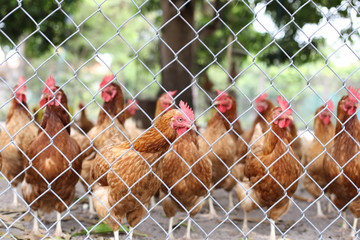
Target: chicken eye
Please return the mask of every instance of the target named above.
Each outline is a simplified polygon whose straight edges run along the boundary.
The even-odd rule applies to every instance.
[[[183,121],[183,118],[179,117],[181,118],[178,118],[178,121],[181,122]]]

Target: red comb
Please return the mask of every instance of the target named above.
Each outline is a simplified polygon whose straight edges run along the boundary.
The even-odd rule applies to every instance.
[[[100,84],[100,88],[102,88],[110,82],[115,78],[114,75],[109,75],[105,76]]]
[[[45,85],[43,92],[41,93],[45,93],[50,91],[48,90],[55,86],[55,79],[51,76],[49,76],[46,80],[46,87]]]
[[[282,111],[285,111],[285,109],[287,113],[290,114],[292,113],[292,110],[287,108],[289,107],[289,106],[287,101],[280,95],[279,95],[277,99],[277,101]],[[287,109],[289,110],[286,110]]]
[[[359,89],[354,88],[350,86],[348,89],[350,99],[354,101],[358,101],[360,100],[360,96]]]
[[[333,103],[331,99],[330,101],[327,102],[327,107],[331,112],[335,112],[334,111],[335,108]]]
[[[21,77],[19,78],[17,87],[21,87],[16,91],[20,91],[24,92],[26,91],[26,87],[24,83],[25,83],[25,78],[23,76],[19,76]]]
[[[217,88],[216,90],[219,97],[222,96],[224,97],[228,95],[226,92],[218,90]]]
[[[260,95],[255,101],[257,103],[258,103],[266,99],[268,95],[267,93],[264,93]]]
[[[176,94],[177,90],[173,90],[175,91],[168,91],[168,94],[172,97]]]
[[[192,110],[187,104],[188,103],[185,103],[181,100],[179,105],[181,110],[182,110],[183,114],[184,112],[185,114],[190,120],[190,121],[194,121],[195,120],[193,111]]]

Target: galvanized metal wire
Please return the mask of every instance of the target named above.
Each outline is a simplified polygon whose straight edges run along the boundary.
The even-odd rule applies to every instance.
[[[242,120],[254,110],[256,114],[260,114],[254,106],[256,98],[262,94],[270,90],[275,92],[279,95],[284,96],[282,90],[275,84],[275,80],[288,69],[294,69],[299,73],[307,84],[295,95],[287,99],[289,103],[289,108],[294,109],[294,105],[297,99],[303,92],[310,91],[321,100],[323,104],[327,104],[327,99],[319,93],[312,83],[312,80],[324,69],[329,69],[343,85],[336,90],[333,96],[341,94],[341,91],[347,90],[349,85],[348,80],[360,69],[358,68],[345,78],[341,77],[329,63],[331,58],[344,47],[348,49],[359,59],[359,54],[350,43],[349,38],[355,31],[346,36],[339,32],[330,20],[329,14],[339,12],[345,6],[350,7],[355,11],[357,15],[360,15],[356,4],[351,1],[344,1],[343,4],[334,9],[329,13],[324,13],[322,7],[317,5],[316,1],[310,0],[301,5],[296,11],[292,13],[278,0],[270,1],[266,3],[259,9],[255,9],[252,4],[243,0],[238,2],[245,5],[254,16],[254,18],[236,33],[221,17],[220,13],[234,1],[229,1],[219,8],[215,8],[212,1],[206,0],[206,2],[215,14],[213,18],[206,23],[201,28],[197,29],[180,14],[182,10],[190,0],[181,2],[181,4],[169,0],[169,3],[175,8],[177,13],[171,18],[158,27],[144,14],[143,9],[144,5],[150,2],[147,0],[140,4],[133,0],[130,1],[137,9],[132,16],[120,24],[116,23],[101,9],[106,0],[100,3],[95,0],[96,10],[79,23],[77,24],[69,14],[63,10],[62,5],[67,3],[63,1],[55,1],[59,6],[46,16],[42,21],[38,22],[30,15],[22,5],[22,1],[19,0],[16,8],[0,19],[0,31],[1,37],[5,37],[11,43],[13,51],[7,55],[0,63],[0,67],[5,65],[14,57],[18,57],[26,64],[26,68],[31,69],[32,75],[27,77],[25,84],[29,84],[33,81],[40,81],[45,87],[45,82],[40,73],[45,65],[55,58],[59,58],[71,71],[72,76],[60,85],[61,89],[70,84],[74,81],[80,84],[87,92],[91,93],[92,97],[84,105],[82,110],[87,108],[92,104],[106,113],[108,117],[112,119],[111,124],[98,135],[99,136],[114,126],[128,141],[132,141],[115,123],[115,119],[121,114],[128,110],[125,108],[115,116],[110,116],[102,106],[102,102],[97,101],[96,98],[106,86],[93,93],[91,89],[79,76],[81,70],[88,64],[95,59],[101,62],[115,77],[115,82],[120,85],[124,93],[128,94],[132,100],[138,99],[151,85],[156,85],[165,92],[167,91],[160,81],[160,76],[162,72],[172,64],[176,63],[187,71],[192,80],[190,84],[184,89],[179,92],[179,95],[174,97],[174,100],[180,100],[178,96],[187,91],[194,89],[202,93],[207,100],[212,102],[212,104],[196,112],[195,121],[200,120],[214,108],[214,102],[218,99],[210,94],[200,85],[198,80],[211,66],[215,65],[220,68],[231,81],[223,91],[235,90],[238,95],[243,97],[249,105],[244,111],[239,112],[234,122],[228,121],[230,129],[226,132],[216,141],[212,143],[208,142],[201,134],[201,130],[195,130],[199,135],[209,146],[209,151],[205,153],[203,157],[199,159],[192,165],[185,163],[189,170],[187,174],[179,179],[177,183],[179,183],[190,175],[199,181],[202,181],[192,171],[193,166],[198,163],[204,158],[206,154],[213,153],[218,159],[227,169],[227,174],[220,179],[220,181],[207,189],[208,193],[205,195],[203,200],[194,206],[192,210],[198,206],[206,202],[209,198],[213,200],[223,216],[221,220],[208,220],[215,221],[213,229],[205,229],[201,221],[197,221],[197,216],[190,217],[190,211],[187,211],[185,207],[175,198],[173,200],[185,210],[185,218],[180,220],[180,223],[184,223],[190,218],[196,227],[196,231],[200,231],[203,239],[213,239],[216,232],[220,232],[222,227],[226,226],[230,229],[227,233],[222,233],[225,239],[231,238],[235,235],[246,239],[251,238],[251,235],[259,229],[261,225],[270,220],[267,216],[269,212],[276,204],[267,209],[263,208],[247,194],[247,198],[250,198],[258,208],[258,213],[263,217],[253,224],[248,233],[242,229],[240,223],[233,217],[241,214],[241,205],[246,199],[236,203],[232,209],[228,209],[224,206],[223,201],[218,199],[218,195],[214,196],[212,193],[216,191],[215,189],[217,185],[231,175],[231,169],[237,164],[244,160],[246,157],[251,156],[258,158],[251,150],[252,146],[268,132],[276,133],[270,128],[257,139],[253,142],[247,145],[248,149],[247,153],[230,166],[227,166],[225,162],[214,152],[213,147],[221,138],[230,133],[235,133],[241,139],[245,141],[240,135],[236,133],[233,127],[235,121]],[[296,200],[288,196],[286,192],[288,189],[301,180],[304,176],[308,176],[319,188],[321,188],[318,184],[307,172],[307,168],[318,159],[320,155],[310,161],[307,166],[303,166],[300,160],[289,151],[290,145],[300,138],[307,134],[321,142],[312,131],[310,125],[317,116],[313,116],[309,121],[305,119],[293,109],[293,113],[299,120],[303,127],[304,126],[298,137],[287,145],[287,150],[279,159],[286,154],[290,154],[302,167],[302,173],[298,179],[286,188],[282,187],[278,180],[270,174],[269,168],[275,164],[278,159],[273,162],[270,166],[267,166],[258,159],[266,170],[266,174],[262,178],[258,180],[258,183],[267,177],[269,177],[281,187],[285,195],[276,202],[278,203],[287,197],[292,204],[292,208],[299,212],[300,217],[295,219],[285,228],[275,225],[278,236],[280,232],[281,239],[284,239],[296,228],[300,225],[305,223],[316,232],[317,236],[311,236],[314,238],[323,239],[327,239],[329,229],[340,219],[344,221],[352,230],[357,231],[355,236],[359,238],[359,231],[352,229],[352,224],[341,214],[352,202],[348,202],[343,209],[337,209],[331,198],[322,191],[321,196],[306,205],[305,207]],[[25,216],[30,215],[40,223],[41,227],[46,230],[43,239],[49,237],[53,239],[52,232],[58,221],[51,221],[50,227],[43,218],[36,215],[31,209],[31,205],[47,193],[50,192],[56,195],[51,185],[63,175],[63,173],[58,176],[49,183],[44,176],[43,179],[48,185],[48,189],[30,204],[25,203],[20,192],[16,191],[12,185],[15,179],[24,173],[30,168],[32,168],[32,161],[20,147],[14,138],[30,124],[33,123],[42,130],[45,130],[35,120],[35,115],[42,109],[39,109],[35,114],[28,110],[32,117],[30,122],[12,134],[6,128],[4,124],[0,124],[1,131],[9,135],[10,141],[0,151],[1,152],[8,147],[12,145],[16,147],[26,158],[29,163],[28,167],[21,171],[14,180],[9,181],[2,173],[5,183],[0,191],[0,198],[4,199],[12,191],[26,208],[13,218],[11,223],[0,217],[0,228],[2,232],[0,238],[6,238],[17,239],[18,230],[14,231]],[[100,14],[116,29],[116,33],[114,34],[106,41],[98,47],[94,46],[91,41],[82,33],[82,28],[86,22],[96,14]],[[55,12],[60,12],[65,15],[67,20],[77,29],[59,44],[55,45],[46,34],[42,32],[40,26],[52,16]],[[81,192],[77,192],[78,198],[73,201],[62,214],[62,221],[69,217],[86,232],[84,236],[73,238],[86,239],[95,239],[94,235],[89,234],[107,218],[112,218],[110,212],[113,208],[108,209],[108,215],[103,219],[99,219],[89,228],[88,224],[79,219],[78,212],[74,211],[75,208],[80,208],[83,204],[82,199],[87,195],[91,195],[92,189],[97,182],[91,184],[87,184],[88,188]],[[21,11],[33,22],[36,27],[34,31],[30,33],[17,43],[13,41],[1,27],[2,23],[11,15],[17,11]],[[174,18],[180,18],[183,22],[192,32],[195,36],[189,42],[176,52],[162,37],[161,32]],[[118,69],[115,69],[108,65],[99,52],[107,44],[115,38],[120,38],[131,50],[132,54],[131,59]],[[74,36],[80,36],[92,49],[94,53],[90,58],[86,60],[76,68],[60,53],[60,49]],[[51,55],[38,66],[34,66],[30,59],[29,61],[20,49],[24,43],[36,34],[40,34],[45,39],[52,48]],[[139,57],[139,53],[153,42],[162,43],[175,57],[158,71],[154,72],[150,67],[146,65],[145,61]],[[196,42],[205,48],[212,57],[207,66],[195,73],[186,67],[179,59],[179,55],[186,48]],[[267,34],[271,36],[272,40],[256,53],[252,53],[239,41],[238,37],[246,28],[256,23],[260,25],[266,30]],[[231,33],[232,39],[217,53],[207,45],[200,37],[201,32],[207,27],[215,21],[219,21]],[[140,19],[146,22],[155,33],[146,41],[144,45],[137,49],[132,45],[120,31],[127,23],[134,19]],[[126,70],[124,69],[135,61],[139,62],[151,75],[151,79],[148,80],[148,84],[141,90],[134,92],[130,89],[119,78],[120,73]],[[308,36],[296,22],[295,14],[304,9],[307,4],[314,5],[327,21],[324,25],[319,27],[312,35]],[[245,53],[250,57],[251,63],[243,68],[236,76],[231,76],[227,68],[219,60],[220,55],[224,53],[233,44],[240,46]],[[325,56],[311,41],[315,34],[323,28],[327,24],[339,33],[339,38],[343,39],[343,43],[334,50],[329,56]],[[274,76],[270,76],[256,59],[272,45],[275,45],[288,59],[288,64],[281,69]],[[304,49],[309,46],[321,56],[325,63],[321,68],[310,77],[306,76],[294,62],[294,58]],[[290,24],[294,24],[297,28],[308,40],[295,54],[289,55],[277,41],[277,35],[284,31]],[[236,84],[236,80],[242,77],[245,72],[252,68],[254,68],[266,77],[269,86],[258,90],[258,95],[254,98],[247,95],[246,89],[241,88]],[[270,31],[264,23],[259,20],[259,13],[265,9],[270,4],[275,3],[283,9],[290,18],[288,22],[274,32]],[[309,217],[309,212],[313,211],[316,201],[320,201],[320,199],[330,202],[337,212],[337,216],[331,219],[329,223],[324,227],[320,227],[314,223],[313,216]],[[149,208],[147,214],[135,227],[135,231],[147,222],[151,221],[153,227],[160,229],[162,236],[151,236],[155,239],[162,238],[170,238],[167,231],[168,226],[159,222],[159,215],[153,213],[163,211],[158,208],[164,200],[160,200],[156,205]],[[90,139],[80,128],[74,119],[80,116],[80,111],[73,114],[63,106],[64,109],[72,118],[71,122],[61,130],[66,132],[66,128],[72,126],[78,130],[86,136],[87,140],[91,143],[85,151],[93,148],[96,154],[104,158],[100,150],[95,148],[93,143],[96,138]],[[0,76],[1,83],[6,92],[10,93],[11,97],[0,103],[0,110],[6,110],[11,102],[15,97],[15,91],[10,80]],[[153,165],[146,162],[145,158],[140,155],[143,160],[148,164],[149,171],[139,179],[136,184],[150,174],[154,174],[162,184],[166,185],[161,177],[157,175],[152,171]],[[51,137],[44,131],[50,140],[50,144],[36,155],[38,156],[51,146],[61,152],[59,148],[53,144],[53,140],[59,133]],[[338,165],[343,175],[357,188],[350,178],[343,173],[343,168],[358,156],[358,152],[343,166]],[[152,116],[138,105],[140,112],[145,115],[147,119],[153,123],[158,118],[152,118]],[[132,186],[127,186],[129,193],[118,201],[119,202],[129,196],[136,197],[131,191]],[[356,139],[343,127],[342,132],[346,132],[357,145],[360,146]],[[72,164],[79,156],[73,160],[67,159],[69,163],[68,171],[72,169]],[[323,145],[324,149],[323,153],[325,153],[336,162],[327,152],[326,147],[331,141]],[[109,169],[102,177],[106,175],[108,172],[113,171],[112,167],[114,163],[109,162]],[[171,191],[173,187],[167,187],[168,192],[165,197],[171,197]],[[239,179],[238,184],[248,192],[252,190],[254,186],[246,190]],[[86,183],[82,176],[74,171],[78,176],[80,180]],[[127,238],[131,234],[124,228],[121,229],[125,231]],[[162,157],[173,150],[172,146],[170,149],[165,152]],[[2,217],[9,213],[0,210]],[[173,233],[180,228],[180,224],[173,229]],[[335,113],[333,114],[334,120],[339,121]],[[42,174],[35,168],[33,168],[40,176]],[[145,205],[138,200],[142,207],[147,208]],[[185,161],[179,154],[175,152],[178,157]],[[59,199],[65,206],[66,204],[60,197]],[[352,199],[354,200],[359,197],[360,193]],[[54,96],[54,101],[61,104]],[[121,158],[126,152],[116,158]],[[333,179],[328,185],[329,185],[337,179]],[[177,142],[177,141],[170,143],[171,146]],[[137,151],[132,147],[128,151],[132,150]],[[25,232],[25,229],[21,229],[20,232]],[[285,141],[281,140],[282,143],[286,145]],[[221,111],[215,110],[221,115]],[[160,130],[157,129],[159,133],[163,135]],[[62,152],[62,156],[66,159],[66,157]],[[172,107],[179,108],[173,104]],[[124,181],[119,177],[119,181]],[[157,161],[161,161],[161,157]]]

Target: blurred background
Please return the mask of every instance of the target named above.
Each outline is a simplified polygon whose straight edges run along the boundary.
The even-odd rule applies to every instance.
[[[114,74],[123,88],[126,99],[137,99],[141,107],[152,118],[157,97],[165,91],[178,90],[177,103],[181,98],[194,106],[198,124],[204,126],[211,114],[211,101],[216,95],[216,89],[230,91],[237,97],[239,118],[245,128],[249,128],[255,116],[251,103],[262,93],[266,91],[273,102],[280,93],[290,100],[298,130],[311,126],[315,109],[331,98],[335,104],[346,91],[345,86],[359,87],[359,58],[360,42],[359,35],[360,19],[359,11],[360,1],[322,0],[245,1],[205,0],[182,1],[152,0],[108,0],[104,1],[86,0],[66,0],[60,1],[39,0],[35,1],[4,1],[0,9],[0,120],[4,122],[13,94],[12,89],[22,74],[26,78],[27,96],[29,108],[37,106],[47,77],[52,75],[67,94],[72,115],[76,118],[80,101],[87,105],[87,115],[95,123],[102,101],[99,92],[99,85],[104,75]],[[136,116],[140,125],[147,126],[152,122],[139,110]]]

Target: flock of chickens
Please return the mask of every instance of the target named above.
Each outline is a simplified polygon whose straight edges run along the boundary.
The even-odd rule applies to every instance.
[[[82,131],[73,130],[66,95],[56,84],[52,77],[48,78],[40,99],[40,107],[45,109],[40,124],[36,123],[26,104],[26,93],[25,80],[22,76],[14,90],[15,96],[12,100],[6,121],[5,129],[0,133],[1,171],[14,187],[14,205],[17,205],[16,186],[20,183],[23,198],[32,209],[34,217],[33,233],[38,235],[42,232],[38,224],[38,212],[51,212],[55,210],[57,214],[55,236],[62,236],[61,213],[71,205],[75,196],[75,186],[80,179],[89,195],[90,211],[96,211],[99,218],[106,221],[113,230],[115,239],[119,239],[119,230],[125,218],[130,226],[129,237],[132,238],[133,230],[148,212],[153,197],[157,195],[169,220],[169,234],[171,238],[174,217],[177,211],[186,211],[190,214],[185,238],[190,239],[191,220],[201,209],[205,198],[209,198],[209,216],[214,217],[216,213],[213,203],[212,191],[219,188],[225,189],[229,194],[229,209],[233,208],[232,190],[234,189],[244,211],[243,231],[248,232],[248,212],[257,208],[268,208],[267,215],[270,221],[270,239],[275,240],[275,221],[288,211],[293,196],[301,178],[307,191],[316,199],[327,193],[340,212],[348,207],[354,215],[353,237],[356,233],[357,221],[360,215],[360,199],[358,195],[360,184],[360,160],[359,155],[360,127],[356,112],[360,98],[359,90],[349,87],[348,92],[337,104],[336,128],[330,120],[334,115],[334,104],[330,101],[316,110],[314,124],[314,138],[310,146],[302,146],[293,122],[292,111],[285,99],[279,95],[276,108],[264,93],[255,100],[257,116],[250,130],[244,132],[237,118],[236,99],[229,93],[219,91],[214,103],[216,110],[204,130],[196,129],[194,112],[182,101],[174,108],[175,91],[165,93],[157,100],[154,124],[148,129],[126,128],[123,123],[136,112],[136,102],[130,101],[125,105],[121,87],[114,80],[114,76],[105,76],[100,84],[101,96],[104,101],[95,125],[86,118],[84,105],[79,106],[83,114],[77,123]],[[322,215],[321,206],[317,203],[318,215]]]

